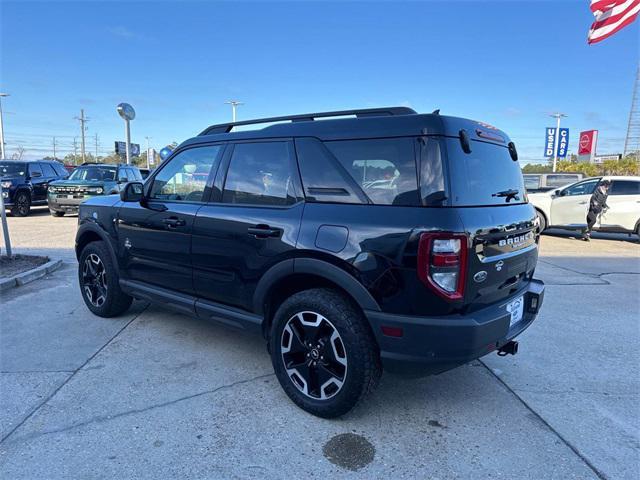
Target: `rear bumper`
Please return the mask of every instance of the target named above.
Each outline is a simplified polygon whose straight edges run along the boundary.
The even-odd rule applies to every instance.
[[[542,281],[532,280],[527,286],[504,301],[466,315],[455,315],[440,317],[425,317],[397,315],[375,311],[364,311],[377,339],[384,368],[390,372],[415,375],[426,375],[440,373],[478,358],[499,348],[527,329],[536,318],[543,301],[545,287]],[[510,327],[510,315],[506,310],[506,304],[521,295],[525,295],[524,314],[522,320]],[[403,332],[403,337],[390,337],[382,333],[382,326],[399,327]]]

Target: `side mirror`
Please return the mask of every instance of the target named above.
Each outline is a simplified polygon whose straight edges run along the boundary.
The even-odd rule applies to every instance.
[[[42,174],[43,173],[35,171],[37,172],[30,173],[30,177],[35,178],[42,177]]]
[[[140,182],[128,182],[120,192],[120,199],[124,202],[139,202],[142,200],[144,191],[143,188],[143,184]]]

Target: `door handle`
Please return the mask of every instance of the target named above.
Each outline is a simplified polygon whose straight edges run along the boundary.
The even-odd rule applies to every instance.
[[[584,202],[579,202],[580,205],[584,205],[588,203],[587,201],[582,201]]]
[[[162,222],[164,224],[169,228],[175,228],[183,226],[187,225],[186,224],[185,220],[174,217],[170,217],[170,218],[163,219]]]
[[[248,234],[257,238],[263,238],[276,237],[280,236],[282,229],[272,228],[267,225],[257,225],[254,227],[249,227],[247,230]]]

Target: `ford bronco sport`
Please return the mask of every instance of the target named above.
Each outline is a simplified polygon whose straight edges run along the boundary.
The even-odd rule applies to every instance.
[[[76,244],[79,283],[87,308],[104,318],[124,313],[134,297],[265,336],[276,376],[287,395],[300,407],[323,418],[343,415],[376,386],[382,370],[414,374],[438,374],[496,350],[501,354],[516,353],[518,344],[513,339],[532,324],[543,302],[544,284],[533,278],[538,254],[535,211],[527,201],[515,147],[504,132],[484,123],[434,114],[418,114],[409,108],[396,107],[278,117],[211,126],[178,147],[144,183],[129,182],[118,196],[95,197],[81,204]],[[231,132],[236,126],[270,124],[263,128]]]

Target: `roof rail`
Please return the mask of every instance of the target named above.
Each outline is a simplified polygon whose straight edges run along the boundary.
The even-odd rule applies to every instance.
[[[199,136],[212,134],[229,133],[234,127],[238,126],[285,121],[297,122],[302,121],[313,121],[317,118],[354,115],[359,118],[373,116],[391,116],[416,114],[417,112],[408,107],[384,107],[382,108],[360,109],[302,114],[249,120],[230,123],[220,124],[210,126],[200,133]]]

